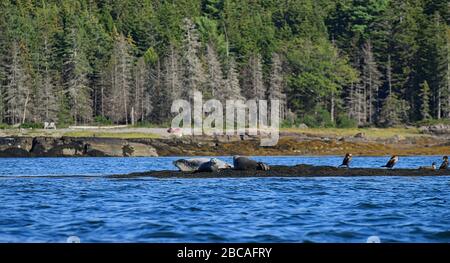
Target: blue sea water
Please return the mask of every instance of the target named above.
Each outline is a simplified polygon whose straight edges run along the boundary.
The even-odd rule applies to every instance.
[[[69,236],[78,236],[82,242],[365,242],[369,236],[378,236],[382,242],[450,242],[450,177],[347,177],[309,178],[277,178],[157,179],[152,178],[112,179],[105,175],[152,170],[174,169],[171,162],[177,158],[12,158],[0,159],[0,242],[65,242]],[[302,163],[318,165],[339,165],[343,157],[302,157],[254,157],[259,160],[272,164],[292,165]],[[414,157],[401,157],[397,167],[416,167],[441,161],[439,156],[418,156]],[[352,163],[353,167],[380,167],[390,158],[386,157],[355,157]],[[232,158],[221,158],[230,162]]]

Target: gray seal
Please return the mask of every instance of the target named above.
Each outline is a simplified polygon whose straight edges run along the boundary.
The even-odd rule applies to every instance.
[[[211,159],[207,158],[192,158],[188,159],[180,159],[173,162],[173,163],[180,171],[187,172],[191,172],[196,171],[203,165],[201,164],[207,163],[211,161]],[[228,169],[232,167],[231,165],[225,162],[215,158],[213,158],[216,165],[217,165],[218,169]]]
[[[246,157],[238,156],[234,156],[233,159],[234,169],[237,170],[261,170],[266,171],[270,169],[269,165],[266,164],[261,162],[257,162]]]
[[[208,162],[202,163],[195,172],[217,172],[219,169],[219,160],[215,158],[211,158]]]

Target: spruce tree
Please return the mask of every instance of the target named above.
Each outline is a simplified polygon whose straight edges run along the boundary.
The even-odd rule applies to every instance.
[[[183,66],[184,70],[183,79],[183,89],[181,93],[182,97],[187,98],[192,95],[194,91],[204,92],[204,87],[206,80],[206,76],[204,71],[203,66],[199,57],[199,53],[200,45],[198,33],[195,25],[191,19],[186,18],[183,20],[185,33],[183,41],[183,48],[184,52],[183,57]]]
[[[419,93],[421,103],[420,110],[421,119],[423,120],[427,120],[431,118],[429,102],[430,98],[430,88],[427,82],[427,80],[420,85],[420,95]]]
[[[133,86],[133,78],[132,74],[134,58],[132,57],[131,50],[132,41],[130,37],[126,37],[122,34],[116,32],[114,47],[110,62],[110,88],[107,97],[107,115],[114,123],[123,123],[128,124],[130,119],[130,113],[131,109],[130,102],[130,96]]]
[[[379,89],[381,85],[381,74],[378,69],[378,66],[375,60],[372,49],[372,45],[369,39],[364,45],[363,48],[363,57],[362,74],[361,79],[363,83],[366,93],[365,97],[367,102],[366,111],[367,116],[366,120],[371,124],[373,123],[374,117],[376,117],[379,112],[379,107],[380,103],[379,96]]]
[[[6,74],[5,97],[6,114],[11,124],[25,123],[30,109],[31,96],[32,89],[31,85],[32,81],[27,62],[24,56],[19,43],[14,41],[10,49]]]
[[[247,99],[262,100],[266,99],[266,88],[264,82],[262,64],[262,58],[260,54],[253,54],[250,58],[245,70],[244,77],[246,80],[243,85],[245,95]]]
[[[53,5],[45,5],[36,11],[36,20],[37,34],[36,36],[37,44],[36,48],[38,52],[36,59],[37,68],[35,93],[34,97],[35,101],[36,120],[40,122],[48,122],[57,120],[57,113],[59,109],[59,97],[61,94],[61,89],[58,89],[57,79],[58,74],[55,61],[58,59],[56,49],[56,35],[61,32],[61,27],[57,24],[58,20],[57,15],[57,6]]]
[[[225,81],[225,85],[223,93],[223,99],[228,100],[244,100],[244,97],[242,95],[241,89],[239,81],[239,75],[236,64],[235,60],[232,56],[231,58],[230,56],[228,64],[227,77]]]
[[[88,84],[89,84],[88,75],[90,71],[90,66],[85,54],[81,46],[82,38],[82,32],[78,29],[73,27],[65,30],[69,31],[66,36],[65,44],[63,68],[63,72],[62,74],[64,86],[64,91],[63,96],[65,96],[69,105],[72,120],[77,124],[78,122],[87,123],[91,121],[93,116],[91,90]],[[59,120],[62,122],[67,122],[67,120]],[[62,101],[66,101],[64,98]]]
[[[283,75],[282,62],[279,54],[275,53],[272,56],[272,61],[270,74],[270,78],[268,92],[268,98],[272,100],[280,100],[280,114],[282,119],[284,119],[286,114],[287,100],[286,95],[284,91],[284,82]]]
[[[223,92],[224,88],[224,79],[221,64],[218,58],[218,56],[212,44],[207,44],[207,54],[206,59],[207,57],[208,73],[208,79],[207,83],[208,87],[208,92],[212,99],[217,99],[223,102],[225,97]]]
[[[182,69],[180,63],[180,56],[178,51],[175,46],[171,44],[164,59],[163,66],[164,70],[163,74],[164,82],[164,86],[167,90],[168,94],[168,102],[172,103],[175,99],[181,99],[182,85]]]

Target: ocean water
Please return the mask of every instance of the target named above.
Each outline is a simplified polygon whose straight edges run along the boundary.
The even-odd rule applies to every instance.
[[[450,242],[450,177],[371,177],[279,178],[156,179],[152,178],[110,179],[107,175],[150,170],[174,169],[172,162],[176,157],[158,158],[13,158],[0,159],[0,242],[65,242],[69,236],[77,236],[83,242],[350,242],[363,243],[371,236],[378,236],[382,242]],[[317,165],[339,165],[343,157],[300,157],[254,157],[259,160],[272,164],[292,165],[302,163]],[[442,161],[439,156],[418,156],[414,157],[401,157],[397,167],[416,167]],[[390,158],[385,157],[355,157],[352,163],[353,167],[380,167]],[[231,162],[231,157],[221,159]]]

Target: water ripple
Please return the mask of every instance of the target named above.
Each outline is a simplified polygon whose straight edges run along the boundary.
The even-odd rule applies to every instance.
[[[157,169],[172,169],[173,158],[76,158],[72,159],[56,158],[36,158],[32,159],[0,159],[0,242],[65,242],[68,236],[77,235],[84,242],[365,242],[369,236],[378,235],[383,242],[450,242],[449,181],[448,177],[409,178],[405,177],[339,178],[267,178],[233,179],[130,179],[108,179],[98,176],[113,173],[124,173]],[[315,157],[259,157],[256,159],[273,164],[279,163],[288,164],[304,163],[330,165],[326,162],[339,161],[340,157],[321,158]],[[439,157],[402,157],[402,165],[425,165],[440,158]],[[384,157],[357,157],[354,164],[363,167],[384,161]]]

